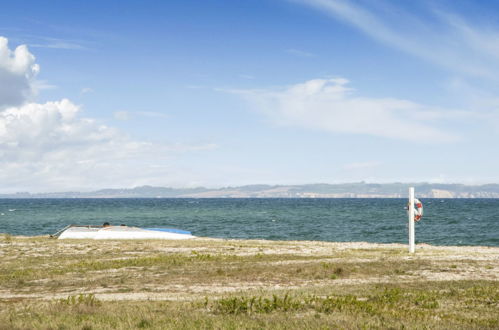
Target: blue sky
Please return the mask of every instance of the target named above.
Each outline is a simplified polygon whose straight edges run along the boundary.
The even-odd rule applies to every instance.
[[[349,1],[333,0],[187,1],[28,1],[2,3],[0,15],[0,103],[0,192],[86,190],[108,187],[131,187],[145,184],[180,187],[205,186],[214,187],[260,183],[281,184],[359,182],[439,182],[475,184],[499,182],[498,130],[499,126],[499,23],[496,16],[499,4],[486,1]]]

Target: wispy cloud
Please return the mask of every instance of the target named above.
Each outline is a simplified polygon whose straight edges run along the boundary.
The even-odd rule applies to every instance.
[[[36,37],[37,40],[29,43],[29,47],[34,48],[47,48],[54,49],[75,50],[88,50],[87,46],[83,46],[81,42],[76,41],[50,37]]]
[[[83,88],[80,91],[80,95],[83,95],[94,92],[95,91],[91,88],[87,87]]]
[[[252,75],[246,74],[239,74],[239,77],[243,79],[252,80],[256,78]]]
[[[425,18],[417,17],[399,7],[393,6],[381,1],[360,4],[344,0],[292,0],[317,9],[349,24],[375,39],[390,46],[426,60],[455,72],[477,77],[499,80],[499,28],[492,22],[481,22],[472,24],[458,14],[427,6]]]
[[[118,120],[125,121],[133,119],[133,117],[140,116],[149,118],[166,119],[170,117],[166,114],[160,112],[148,111],[117,111],[113,113],[114,118]]]
[[[49,90],[56,89],[59,87],[57,86],[48,82],[49,81],[43,80],[38,80],[34,81],[33,85],[35,89],[35,90],[39,91],[44,90]]]
[[[464,117],[466,113],[416,103],[408,100],[392,98],[373,98],[357,96],[345,78],[334,78],[332,79],[314,79],[299,84],[277,89],[237,90],[224,90],[228,92],[238,94],[252,104],[255,109],[263,113],[275,123],[279,125],[300,127],[337,133],[370,135],[394,139],[400,139],[418,142],[442,143],[455,141],[460,138],[454,133],[443,128],[445,125],[440,126],[441,121],[448,122],[455,119]]]
[[[316,56],[312,53],[305,51],[297,49],[292,48],[290,49],[286,49],[286,52],[289,54],[300,57],[314,57]]]
[[[160,112],[148,111],[139,111],[135,113],[137,114],[145,117],[152,118],[159,118],[166,119],[170,117],[166,114]]]

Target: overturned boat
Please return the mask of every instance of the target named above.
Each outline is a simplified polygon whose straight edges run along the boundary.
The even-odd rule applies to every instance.
[[[190,239],[195,237],[188,231],[176,229],[164,228],[144,228],[124,226],[93,226],[69,225],[50,237],[61,239],[94,239],[98,240],[103,239],[167,239],[171,240]]]

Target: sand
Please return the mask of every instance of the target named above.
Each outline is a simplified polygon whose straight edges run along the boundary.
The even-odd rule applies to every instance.
[[[415,254],[408,254],[406,245],[359,242],[271,241],[259,240],[230,240],[199,238],[187,241],[108,241],[68,240],[60,241],[43,237],[7,237],[0,241],[0,253],[2,277],[0,284],[0,299],[56,299],[78,294],[93,294],[101,300],[194,300],[206,296],[215,297],[235,293],[243,293],[294,290],[312,290],[320,292],[324,288],[336,288],[377,283],[412,283],[434,281],[499,281],[499,247],[469,246],[434,246],[418,243]],[[169,266],[164,264],[163,256],[178,256],[180,263]],[[147,261],[149,257],[159,258],[157,264]],[[137,266],[125,264],[130,260],[138,260]],[[97,268],[92,262],[99,263]]]

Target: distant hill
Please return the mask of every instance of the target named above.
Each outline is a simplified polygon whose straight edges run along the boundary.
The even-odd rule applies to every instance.
[[[128,189],[105,189],[89,192],[35,193],[0,194],[0,198],[403,198],[407,197],[408,186],[415,186],[417,197],[428,198],[499,198],[499,184],[474,185],[452,184],[404,183],[377,184],[360,182],[361,183],[329,184],[282,185],[252,185],[212,189],[203,187],[193,188],[176,188],[145,186]]]

